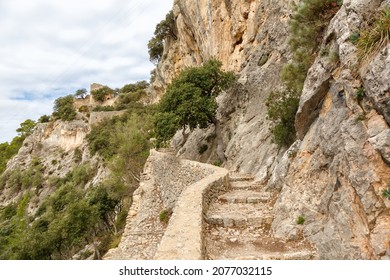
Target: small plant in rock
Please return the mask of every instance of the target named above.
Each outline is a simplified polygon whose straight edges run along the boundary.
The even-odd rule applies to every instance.
[[[388,199],[390,200],[390,176],[389,178],[387,187],[389,187],[383,191],[383,196]]]
[[[354,32],[350,35],[349,40],[350,42],[354,44],[356,44],[358,41],[360,37],[360,34],[358,32]]]
[[[303,225],[305,221],[305,218],[303,216],[299,216],[297,219],[297,221],[296,221],[298,225]]]
[[[159,220],[164,224],[168,224],[169,221],[171,216],[172,216],[172,209],[166,209],[162,211],[161,211],[159,215]]]
[[[365,92],[363,87],[360,87],[356,92],[356,99],[359,104],[362,102],[365,96]]]
[[[215,166],[221,167],[223,163],[221,160],[216,160],[214,163]]]
[[[357,41],[358,55],[359,60],[362,61],[367,59],[371,57],[382,49],[382,48],[390,43],[390,9],[385,9],[387,10],[382,11],[371,26],[362,31],[360,36]]]

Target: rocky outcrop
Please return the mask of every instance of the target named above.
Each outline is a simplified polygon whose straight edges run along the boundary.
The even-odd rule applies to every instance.
[[[309,70],[296,119],[297,135],[303,141],[297,142],[293,157],[287,162],[288,173],[276,174],[275,182],[280,186],[281,192],[275,206],[275,219],[273,223],[273,229],[276,235],[295,239],[301,232],[316,245],[321,259],[373,259],[388,258],[390,243],[390,233],[387,222],[390,216],[390,201],[382,197],[382,191],[386,188],[390,171],[388,158],[389,154],[389,128],[387,120],[389,99],[389,82],[386,75],[390,69],[388,61],[388,46],[379,52],[368,65],[366,71],[363,67],[358,76],[351,67],[360,67],[356,62],[356,48],[348,39],[363,23],[363,14],[378,7],[378,0],[376,6],[370,1],[344,1],[344,5],[333,19],[325,36],[324,44],[337,45],[340,61],[335,65],[320,56]],[[297,216],[305,216],[305,224],[302,230],[295,222]],[[362,87],[367,96],[362,100],[357,99],[357,92]],[[332,36],[334,40],[326,40]]]
[[[346,0],[325,31],[321,47],[335,53],[334,60],[327,56],[318,56],[309,71],[305,82],[295,123],[299,140],[287,150],[278,148],[272,142],[266,112],[265,101],[270,92],[281,88],[280,71],[290,56],[287,46],[288,31],[287,24],[290,13],[290,1],[175,1],[174,8],[179,40],[167,40],[164,57],[157,67],[157,77],[154,84],[158,99],[169,82],[183,68],[199,64],[210,57],[215,57],[222,61],[225,69],[236,71],[240,77],[234,89],[220,96],[218,117],[221,121],[227,161],[224,166],[237,171],[254,174],[257,179],[269,187],[281,190],[274,209],[276,215],[271,228],[277,237],[293,240],[303,235],[314,244],[321,259],[373,259],[388,258],[390,245],[388,223],[390,202],[382,196],[382,191],[386,188],[390,172],[389,161],[389,46],[386,46],[362,65],[358,63],[356,46],[349,39],[351,35],[365,27],[370,14],[387,5],[389,1]],[[184,147],[180,132],[174,137],[173,144],[181,157],[210,162],[216,160],[214,127],[203,130],[197,130],[190,134]],[[296,220],[300,215],[306,219],[303,226],[297,225]],[[208,145],[206,152],[199,154],[200,146]],[[357,93],[363,91],[364,98],[358,97]]]

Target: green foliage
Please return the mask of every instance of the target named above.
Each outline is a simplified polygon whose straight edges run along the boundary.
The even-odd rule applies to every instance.
[[[359,104],[362,102],[365,96],[365,91],[363,87],[360,87],[356,92],[356,99]]]
[[[46,123],[50,122],[50,116],[46,115],[42,115],[38,120],[38,123]]]
[[[173,212],[172,209],[166,209],[162,211],[161,211],[159,215],[159,220],[164,224],[168,224],[168,223]]]
[[[292,62],[284,67],[282,74],[282,78],[288,88],[300,93],[302,90],[303,86],[308,70],[315,58],[318,47],[322,40],[322,35],[329,22],[338,10],[342,3],[332,0],[303,0],[294,6],[294,12],[289,22],[290,30],[290,38],[289,43],[290,49],[293,53]]]
[[[383,196],[388,199],[390,200],[390,176],[388,181],[387,188],[388,189],[383,190]]]
[[[203,67],[192,67],[183,71],[172,81],[167,90],[160,103],[159,112],[156,117],[155,123],[157,139],[161,142],[166,141],[171,138],[178,129],[190,128],[191,130],[197,127],[204,128],[215,121],[216,110],[218,106],[215,98],[221,91],[229,88],[235,82],[235,75],[231,72],[225,72],[221,70],[222,63],[213,59],[204,63]]]
[[[74,120],[77,114],[73,104],[74,100],[73,95],[67,95],[69,96],[61,97],[55,100],[54,104],[53,113],[53,117],[56,119],[60,119],[63,121],[70,121]]]
[[[303,225],[305,221],[305,218],[303,216],[299,216],[297,219],[297,221],[296,221],[298,225]]]
[[[100,102],[104,102],[105,101],[107,96],[110,96],[115,95],[115,91],[112,89],[106,86],[105,86],[101,88],[93,91],[91,93],[94,99],[95,100]]]
[[[266,104],[268,108],[267,114],[269,119],[275,124],[271,129],[271,131],[273,134],[275,143],[279,146],[289,146],[294,142],[295,138],[295,115],[297,111],[299,104],[299,96],[295,91],[287,90],[283,92],[272,92],[267,99]]]
[[[73,159],[76,163],[80,163],[82,160],[82,151],[78,148],[76,148],[74,152]]]
[[[89,111],[89,110],[88,106],[84,105],[80,107],[78,111],[81,113],[88,113]]]
[[[85,98],[86,94],[87,96],[87,91],[84,87],[83,89],[79,89],[75,92],[74,96],[77,98]]]
[[[22,145],[25,138],[24,136],[18,136],[14,138],[10,144],[8,142],[2,143],[0,145],[0,174],[2,174],[6,168],[7,163],[13,156],[17,154]]]
[[[19,136],[25,137],[31,134],[37,123],[34,121],[30,119],[27,119],[27,120],[20,124],[20,129],[19,127],[16,131],[18,132]]]
[[[353,44],[357,44],[358,41],[360,37],[360,33],[358,32],[354,32],[350,35],[349,40],[349,41],[353,43]]]
[[[275,92],[271,93],[267,100],[268,116],[273,123],[271,130],[275,142],[279,147],[291,145],[295,139],[295,131],[294,122],[299,103],[299,98],[301,94],[308,70],[312,64],[318,52],[322,56],[329,56],[331,63],[337,63],[339,60],[338,54],[329,50],[326,46],[320,50],[317,50],[322,40],[325,29],[342,4],[342,1],[328,0],[303,0],[294,5],[294,12],[289,22],[290,32],[289,47],[293,54],[291,63],[286,64],[282,71],[281,76],[286,88],[283,92]]]
[[[150,61],[154,63],[158,62],[162,56],[164,49],[164,40],[169,37],[170,37],[176,40],[177,37],[174,31],[175,27],[175,20],[174,15],[172,10],[166,16],[166,18],[157,24],[154,34],[152,38],[148,43]]]
[[[149,87],[149,83],[146,81],[141,81],[131,84],[127,84],[120,89],[120,93],[132,93],[136,92],[140,90],[144,90]]]
[[[94,107],[92,111],[95,112],[105,112],[116,111],[116,108],[113,106],[101,106],[99,105],[95,107],[95,109]]]
[[[213,165],[220,167],[222,166],[223,162],[220,160],[216,160]]]
[[[361,32],[360,36],[357,41],[358,55],[360,61],[366,60],[390,43],[390,9],[386,9],[379,14],[373,24]]]

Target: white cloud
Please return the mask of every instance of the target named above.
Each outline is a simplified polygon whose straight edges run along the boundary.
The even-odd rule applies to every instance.
[[[152,37],[155,26],[172,7],[173,0],[96,0],[92,1],[70,0],[65,1],[53,0],[15,0],[0,2],[0,55],[1,59],[0,70],[0,142],[9,141],[16,135],[15,129],[27,118],[36,119],[41,115],[51,113],[54,98],[70,93],[79,88],[88,88],[90,83],[96,82],[116,87],[142,79],[148,79],[153,65],[148,61],[147,42]]]

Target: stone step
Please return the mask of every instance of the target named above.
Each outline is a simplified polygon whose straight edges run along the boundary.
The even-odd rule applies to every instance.
[[[250,174],[242,174],[235,172],[230,172],[229,174],[229,178],[231,182],[248,181],[253,181],[255,177]]]
[[[259,251],[254,253],[250,255],[243,255],[225,253],[227,254],[220,256],[213,255],[211,254],[207,257],[212,260],[310,260],[317,259],[316,252],[308,250],[302,250],[304,251],[282,252],[263,252]],[[238,249],[236,246],[235,248],[236,254]]]
[[[271,212],[272,209],[269,209],[268,206],[261,204],[237,204],[232,207],[232,204],[227,204],[213,203],[208,211],[205,216],[206,223],[227,227],[246,227],[250,226],[259,227],[265,224],[271,224],[273,219]]]
[[[258,182],[254,181],[231,181],[230,184],[232,190],[257,190],[261,188],[262,186],[262,184]]]
[[[254,191],[249,190],[245,190],[237,189],[239,190],[234,190],[232,191],[219,196],[219,201],[226,203],[264,203],[268,202],[271,198],[272,197],[271,193]]]
[[[289,241],[282,239],[273,237],[267,229],[263,228],[255,228],[251,227],[245,228],[229,228],[218,226],[207,225],[208,233],[205,238],[206,246],[206,253],[207,259],[236,260],[302,260],[317,259],[318,257],[313,247],[305,240],[299,240]]]

